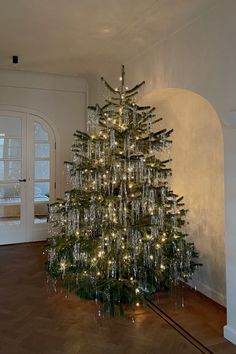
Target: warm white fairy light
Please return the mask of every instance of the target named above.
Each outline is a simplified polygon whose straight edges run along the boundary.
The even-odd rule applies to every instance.
[[[132,95],[135,90],[127,92],[128,88],[123,80],[123,75],[119,78],[122,82],[116,92],[107,85],[109,93],[105,107],[94,107],[89,120],[89,135],[76,131],[73,164],[66,163],[66,170],[73,188],[73,192],[67,192],[66,200],[55,206],[55,212],[50,214],[50,218],[55,224],[51,227],[56,246],[52,246],[50,265],[56,263],[57,268],[61,271],[60,275],[65,279],[66,272],[76,270],[77,285],[82,275],[92,280],[92,284],[99,284],[100,280],[108,284],[117,280],[128,281],[132,288],[133,304],[140,305],[139,300],[142,296],[143,288],[147,292],[152,288],[153,284],[158,288],[159,282],[152,275],[162,272],[162,277],[168,277],[171,260],[177,270],[181,258],[181,273],[176,272],[176,282],[182,274],[193,274],[189,264],[190,255],[186,255],[184,238],[177,221],[186,213],[176,211],[172,220],[172,210],[169,206],[173,198],[166,178],[169,172],[165,170],[165,162],[162,167],[157,155],[167,144],[168,136],[164,133],[156,138],[154,132],[150,135],[152,120],[150,110],[139,106],[133,99]],[[59,248],[61,261],[58,261],[56,234],[61,234],[65,252]],[[171,247],[174,255],[173,259],[169,259],[169,251]],[[178,241],[179,236],[183,242],[183,248]],[[85,252],[87,242],[89,247]],[[69,249],[73,246],[72,253]]]
[[[66,267],[66,262],[65,261],[61,261],[60,264],[60,269],[63,273],[65,271]]]

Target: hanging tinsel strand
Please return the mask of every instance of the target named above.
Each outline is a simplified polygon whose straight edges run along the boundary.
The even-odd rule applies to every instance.
[[[98,298],[113,311],[115,305],[121,305],[125,303],[140,303],[144,295],[175,285],[181,280],[188,281],[198,264],[194,260],[197,256],[193,243],[188,242],[183,231],[186,212],[182,199],[172,192],[168,184],[168,178],[171,174],[171,170],[168,166],[169,160],[162,161],[159,156],[162,151],[169,148],[172,142],[170,138],[172,131],[152,129],[161,119],[155,119],[154,108],[136,105],[134,98],[144,84],[143,82],[129,89],[125,85],[125,71],[122,65],[121,86],[114,89],[102,78],[103,83],[110,93],[103,108],[97,105],[89,108],[88,133],[75,131],[72,149],[74,162],[65,162],[66,175],[73,188],[65,193],[65,199],[50,205],[50,235],[48,250],[48,271],[54,277],[58,277],[81,297],[90,298]]]

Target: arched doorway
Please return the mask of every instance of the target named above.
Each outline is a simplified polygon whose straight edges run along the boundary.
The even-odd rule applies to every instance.
[[[47,228],[48,206],[49,201],[55,197],[55,136],[51,127],[44,119],[37,115],[27,112],[12,110],[0,110],[0,231],[0,244],[6,244],[33,241],[47,238]]]
[[[191,91],[177,88],[155,90],[143,98],[143,103],[157,107],[157,117],[163,117],[161,128],[175,129],[172,135],[173,144],[171,152],[173,177],[172,175],[171,185],[176,193],[184,196],[185,205],[189,212],[187,216],[189,223],[186,228],[189,238],[193,240],[199,252],[203,266],[192,284],[197,286],[198,290],[222,305],[226,305],[225,288],[225,255],[224,232],[224,152],[222,130],[218,115],[210,103],[203,97]]]

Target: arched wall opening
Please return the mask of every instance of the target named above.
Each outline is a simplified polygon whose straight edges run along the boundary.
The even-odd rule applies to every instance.
[[[198,290],[222,305],[226,303],[225,296],[225,259],[224,236],[224,158],[222,130],[219,117],[209,102],[201,96],[191,91],[182,89],[170,88],[156,90],[142,98],[142,103],[156,107],[156,117],[163,117],[163,121],[159,123],[156,129],[165,127],[174,129],[172,136],[173,143],[171,153],[172,161],[171,166],[173,175],[171,179],[171,186],[176,194],[184,196],[185,205],[189,212],[187,218],[190,224],[185,227],[189,237],[195,244],[200,256],[200,260],[203,264],[193,283],[197,285]]]

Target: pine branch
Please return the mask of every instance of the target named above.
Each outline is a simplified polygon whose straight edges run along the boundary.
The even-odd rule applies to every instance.
[[[139,84],[138,84],[129,90],[126,91],[127,94],[134,93],[132,92],[136,91],[142,87],[145,83],[145,81],[143,81]]]
[[[103,77],[101,77],[101,81],[103,81],[106,87],[112,92],[116,94],[119,94],[119,92],[112,88],[108,83]]]

